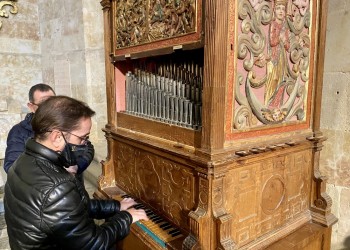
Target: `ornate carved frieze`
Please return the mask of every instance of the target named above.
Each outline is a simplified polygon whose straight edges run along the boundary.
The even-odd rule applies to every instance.
[[[17,14],[18,10],[17,6],[16,4],[17,0],[10,0],[8,1],[0,0],[0,17],[3,17],[8,18],[9,16],[9,11],[12,14]],[[2,27],[2,21],[0,21],[0,30]],[[10,7],[10,9],[9,10],[5,7]]]
[[[201,27],[202,23],[201,10],[202,0],[134,0],[130,1],[122,0],[117,0],[114,7],[115,37],[115,53],[117,56],[122,55],[129,55],[132,53],[141,53],[147,50],[155,50],[165,48],[170,48],[190,43],[198,43],[201,39]]]
[[[296,121],[302,122],[306,120],[308,92],[310,89],[310,51],[312,34],[311,33],[311,0],[300,1],[284,0],[243,0],[238,2],[238,22],[236,82],[234,91],[235,97],[234,114],[232,124],[232,130],[243,130],[266,125],[286,123]]]
[[[196,15],[197,1],[189,0],[137,0],[131,1],[119,0],[117,1],[116,18],[116,48],[118,49],[142,44],[186,34],[194,32],[196,29]]]

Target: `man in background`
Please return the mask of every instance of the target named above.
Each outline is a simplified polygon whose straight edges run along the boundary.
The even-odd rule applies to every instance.
[[[17,159],[24,151],[26,141],[34,136],[34,135],[31,123],[34,115],[40,104],[50,97],[55,96],[55,92],[50,86],[46,84],[40,83],[40,84],[33,85],[29,91],[29,101],[27,105],[30,111],[26,116],[24,120],[14,126],[10,131],[8,135],[7,142],[7,147],[5,152],[4,169],[7,174],[9,169]],[[71,166],[66,168],[67,171],[73,174],[77,174],[78,179],[83,183],[83,176],[82,174],[87,168],[93,160],[94,152],[94,147],[89,141],[85,148],[77,145],[73,149],[77,151],[76,154],[76,158],[74,162]]]
[[[5,152],[4,167],[5,172],[7,173],[9,169],[15,161],[24,150],[27,139],[33,137],[33,132],[31,122],[34,114],[40,104],[50,96],[55,96],[54,90],[48,85],[42,83],[34,85],[30,88],[29,93],[29,102],[26,104],[30,111],[26,116],[24,120],[17,124],[12,127],[8,135],[7,140],[7,147]]]

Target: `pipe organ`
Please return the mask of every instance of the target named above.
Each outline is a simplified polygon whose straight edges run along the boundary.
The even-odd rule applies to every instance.
[[[134,197],[138,202],[137,208],[144,208],[151,221],[134,223],[129,235],[117,244],[120,249],[329,249],[332,225],[338,221],[331,212],[332,201],[325,191],[325,179],[319,171],[319,159],[323,142],[325,138],[320,130],[320,123],[326,19],[328,1],[314,0],[225,0],[101,0],[104,16],[107,106],[108,120],[104,130],[108,146],[108,156],[102,163],[102,172],[94,196],[103,199],[120,199],[126,196]]]

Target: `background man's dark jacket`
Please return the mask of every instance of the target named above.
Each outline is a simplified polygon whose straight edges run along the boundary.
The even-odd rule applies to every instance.
[[[7,173],[12,164],[14,163],[21,153],[23,153],[25,148],[25,144],[27,139],[33,137],[33,132],[31,124],[31,121],[33,117],[34,113],[30,113],[28,114],[27,114],[24,120],[14,126],[13,126],[8,135],[7,140],[7,147],[5,152],[4,167],[5,172]]]

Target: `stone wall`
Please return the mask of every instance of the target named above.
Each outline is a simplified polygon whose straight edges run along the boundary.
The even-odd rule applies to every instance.
[[[18,7],[18,13],[14,15],[9,14],[9,18],[0,18],[3,23],[0,33],[0,159],[4,158],[7,135],[12,126],[22,120],[27,112],[28,92],[31,86],[39,82],[43,82],[52,86],[58,94],[68,95],[86,102],[96,111],[96,115],[93,119],[93,125],[91,135],[91,139],[95,147],[95,159],[99,161],[106,158],[106,143],[102,129],[107,122],[106,105],[103,33],[103,12],[99,1],[91,0],[64,1],[60,0],[21,0],[16,3]],[[0,187],[3,182],[0,178]]]
[[[28,101],[28,91],[31,86],[42,81],[41,48],[37,0],[22,0],[17,2],[18,10],[18,14],[12,14],[8,12],[13,8],[7,6],[3,8],[9,14],[9,18],[1,18],[2,24],[0,31],[0,159],[4,158],[6,144],[7,134],[11,127],[22,119],[28,111],[26,104]]]
[[[350,13],[350,4],[348,0],[330,0],[328,15],[325,67],[323,93],[321,119],[321,129],[328,138],[321,153],[321,172],[328,177],[328,181],[327,189],[333,200],[332,212],[339,218],[339,222],[333,227],[332,238],[332,249],[350,249],[350,148],[350,118],[349,114],[350,110],[350,65],[349,61],[350,51],[350,32],[348,28],[350,24],[349,11]]]
[[[106,145],[104,135],[101,130],[107,122],[106,113],[105,78],[104,61],[103,26],[103,15],[102,8],[99,1],[93,0],[70,1],[54,0],[39,0],[40,24],[40,29],[42,45],[42,64],[43,78],[44,82],[54,86],[56,93],[71,96],[87,103],[90,107],[96,111],[96,115],[93,119],[93,125],[90,137],[95,146],[97,160],[105,159],[106,155]]]

